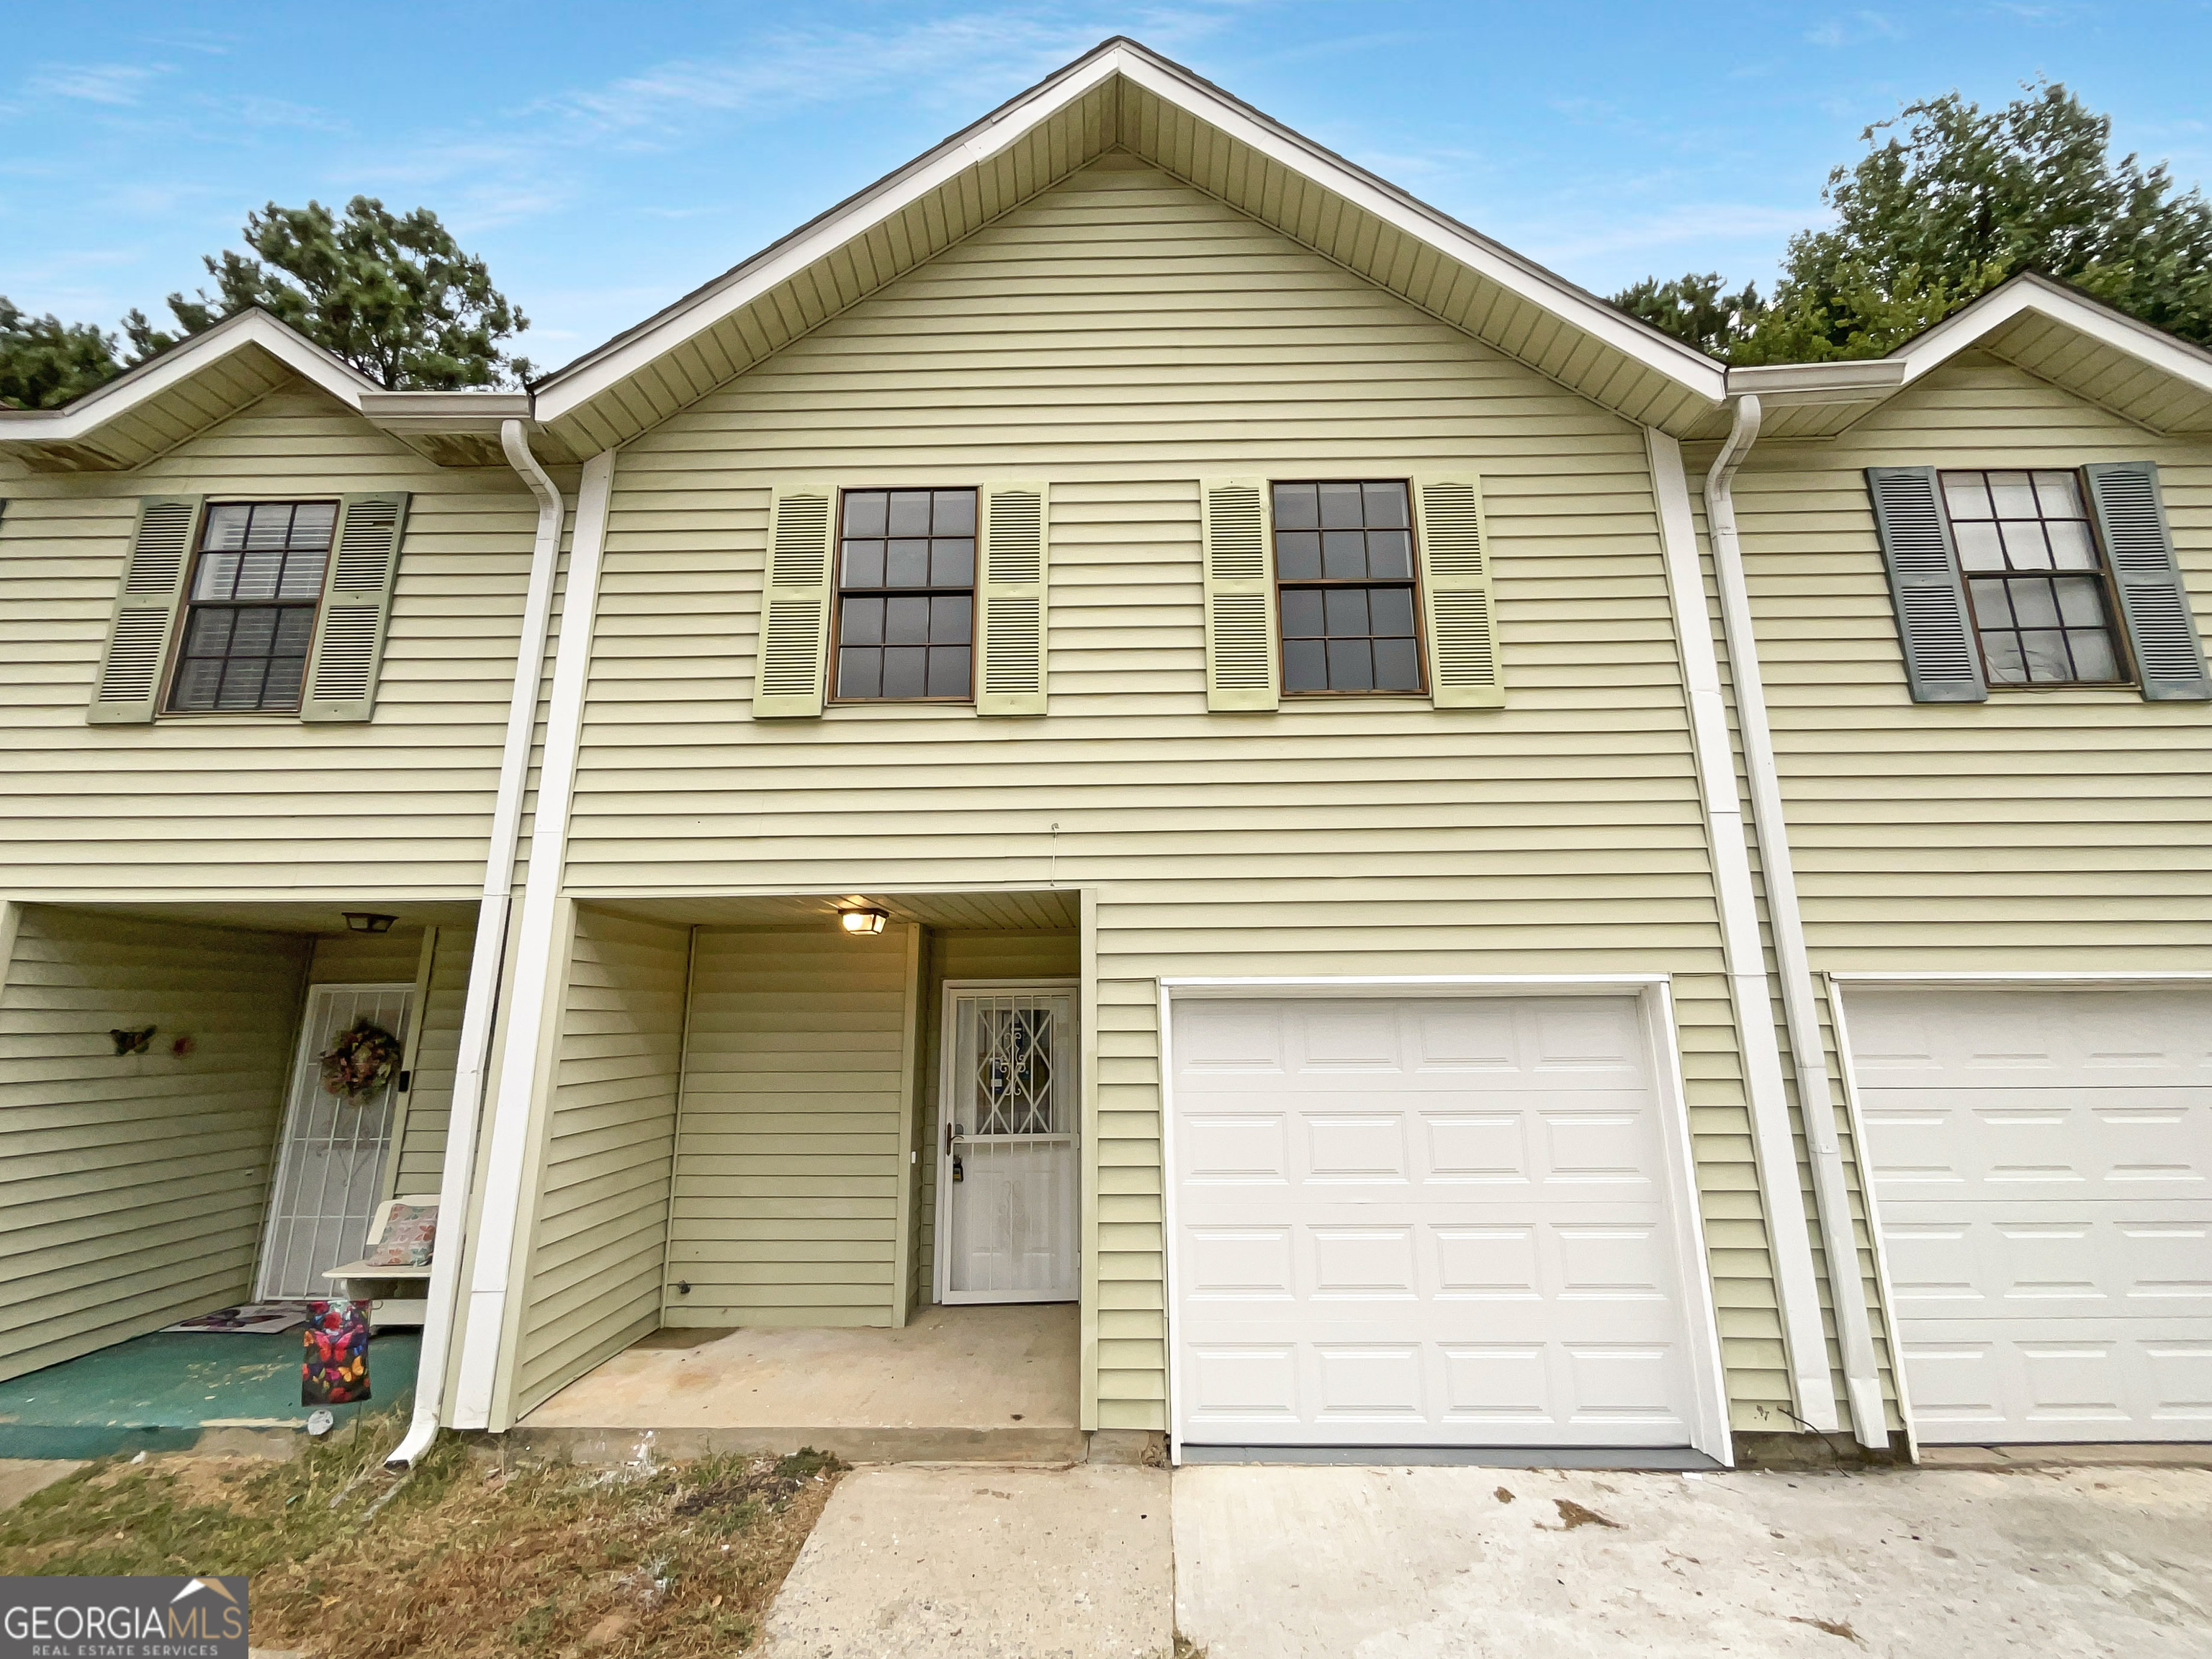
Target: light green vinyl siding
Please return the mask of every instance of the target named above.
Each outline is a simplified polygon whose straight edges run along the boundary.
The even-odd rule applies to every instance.
[[[1183,974],[1673,973],[1734,1416],[1740,1427],[1784,1430],[1787,1385],[1642,431],[1197,191],[1116,156],[1033,201],[631,443],[616,477],[570,842],[569,879],[580,893],[860,892],[1049,882],[1098,889],[1100,1425],[1158,1429],[1166,1421],[1157,978]],[[1204,703],[1198,479],[1405,477],[1419,469],[1480,473],[1494,554],[1508,705],[1501,710],[1436,710],[1413,698],[1287,705],[1277,714],[1208,714]],[[957,708],[847,707],[808,721],[749,719],[769,490],[779,479],[962,486],[1009,476],[1051,484],[1050,714],[1037,721],[990,722]]]
[[[442,1177],[459,1047],[460,1030],[475,941],[474,928],[446,925],[439,929],[426,997],[417,1014],[421,1034],[413,1062],[412,1086],[396,1170],[395,1193],[423,1194],[438,1191]]]
[[[6,481],[0,526],[0,644],[11,668],[0,689],[0,774],[10,781],[9,811],[0,817],[0,862],[16,896],[52,898],[266,896],[272,885],[343,896],[466,896],[478,892],[535,522],[535,502],[507,468],[440,469],[319,392],[294,382],[136,472],[27,476]],[[378,489],[407,489],[411,500],[373,722],[304,726],[295,715],[166,717],[147,726],[88,727],[84,716],[142,495],[189,493],[215,500],[323,498]]]
[[[569,1381],[658,1326],[681,1059],[690,933],[683,927],[623,918],[578,907],[529,1225],[512,1390],[512,1415],[520,1416]]]
[[[2203,625],[2212,614],[2212,442],[2160,438],[1988,355],[1957,358],[1837,438],[1758,447],[1736,486],[1738,515],[1807,928],[1815,967],[1830,970],[2212,969],[2212,866],[2208,865],[2206,765],[2212,708],[2200,702],[2144,702],[2134,690],[1999,691],[1980,704],[1915,705],[1909,698],[1863,469],[1871,465],[2069,468],[2095,460],[2154,459],[2183,574]]]
[[[909,943],[907,928],[894,926],[874,938],[847,936],[829,927],[803,929],[700,928],[667,1275],[666,1322],[672,1326],[887,1325],[892,1322],[900,1173],[900,1112],[909,1094],[902,1073]]]
[[[81,1354],[250,1295],[296,1025],[306,942],[281,936],[143,921],[26,906],[0,1002],[0,1376],[11,1376]],[[116,1055],[109,1031],[156,1026],[146,1054]],[[171,1044],[189,1034],[195,1047],[179,1059]]]
[[[916,1241],[913,1299],[918,1305],[933,1301],[939,1100],[942,1077],[944,984],[948,980],[1077,979],[1080,971],[1079,940],[1073,933],[931,930],[925,966],[919,1127],[915,1143],[917,1152]]]

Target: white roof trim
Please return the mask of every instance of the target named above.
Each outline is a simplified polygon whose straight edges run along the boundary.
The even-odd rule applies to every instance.
[[[817,221],[651,319],[564,368],[534,386],[538,421],[555,422],[686,340],[757,299],[785,280],[1006,146],[1109,77],[1122,76],[1528,301],[1564,317],[1595,339],[1717,404],[1726,394],[1726,372],[1718,363],[1610,307],[1266,118],[1133,42],[1117,38]]]
[[[374,382],[262,311],[250,310],[232,316],[58,410],[0,411],[0,441],[72,441],[83,439],[112,420],[195,375],[212,362],[249,345],[258,345],[302,376],[357,410],[362,392],[378,391]]]
[[[1905,364],[1905,382],[1909,384],[2017,317],[2033,312],[2075,330],[2208,393],[2212,393],[2212,354],[2034,273],[2027,273],[2006,282],[1890,355]]]

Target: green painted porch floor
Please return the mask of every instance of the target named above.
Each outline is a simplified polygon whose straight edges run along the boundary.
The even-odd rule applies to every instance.
[[[300,1401],[303,1343],[301,1331],[272,1335],[234,1333],[157,1333],[131,1340],[0,1383],[0,1458],[93,1458],[119,1451],[187,1449],[209,1429],[280,1431],[303,1428],[310,1412]],[[340,1427],[363,1409],[386,1409],[412,1391],[419,1355],[420,1334],[410,1331],[377,1334],[369,1344],[370,1401],[331,1408]]]

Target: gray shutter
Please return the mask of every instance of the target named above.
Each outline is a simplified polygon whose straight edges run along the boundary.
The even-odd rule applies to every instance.
[[[1866,470],[1878,532],[1887,564],[1911,694],[1915,702],[1985,701],[1988,694],[1951,531],[1942,507],[1936,471],[1931,467],[1875,467]]]
[[[322,722],[367,721],[372,718],[410,496],[403,491],[343,496],[305,680],[301,710],[302,720]]]
[[[2212,700],[2212,684],[2186,590],[2178,568],[2153,461],[2094,464],[2085,468],[2093,507],[2116,584],[2142,690],[2145,700]]]
[[[823,708],[832,591],[832,537],[836,492],[828,484],[787,483],[771,490],[769,544],[763,600],[760,641],[751,711],[756,718],[819,716]]]
[[[1479,477],[1474,475],[1426,474],[1413,479],[1422,588],[1420,600],[1426,643],[1431,702],[1437,707],[1500,707],[1505,699],[1497,632],[1496,610]]]
[[[1041,715],[1046,713],[1047,573],[1048,555],[1048,486],[1040,482],[989,483],[981,490],[975,620],[976,710],[981,715]]]
[[[1264,479],[1212,479],[1201,481],[1206,683],[1209,710],[1262,711],[1277,709],[1279,699],[1279,666],[1269,531],[1269,488]]]
[[[152,721],[188,573],[201,496],[151,496],[142,499],[131,551],[121,580],[99,674],[87,714],[88,723],[145,723]]]

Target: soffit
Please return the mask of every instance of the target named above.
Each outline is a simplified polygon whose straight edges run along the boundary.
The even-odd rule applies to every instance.
[[[636,436],[1109,151],[1126,150],[1626,417],[1686,434],[1717,407],[1725,385],[1722,367],[1316,146],[1132,42],[1112,42],[631,331],[552,374],[536,387],[538,419],[571,451],[590,453]]]
[[[884,908],[893,921],[954,930],[1000,931],[1068,931],[1080,926],[1079,896],[1073,889],[1018,891],[761,895],[584,899],[592,908],[633,919],[687,926],[836,927],[836,912],[860,905]]]

